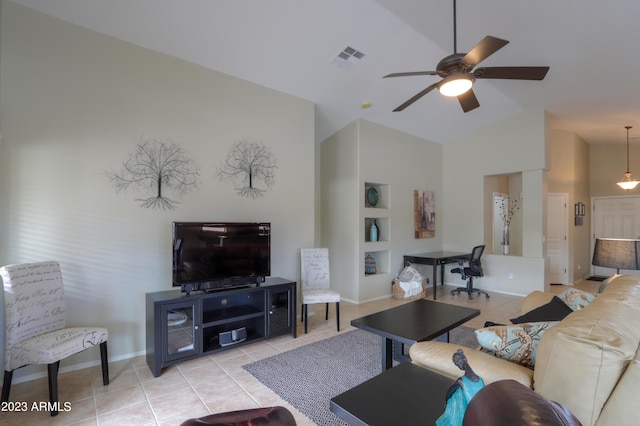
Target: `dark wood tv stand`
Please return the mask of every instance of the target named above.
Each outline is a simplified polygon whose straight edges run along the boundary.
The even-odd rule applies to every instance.
[[[150,293],[146,293],[146,357],[148,365],[155,377],[159,376],[162,368],[211,353],[243,345],[252,342],[289,333],[296,338],[296,282],[280,278],[268,278],[260,286],[235,288],[206,292],[195,292],[188,294],[175,290]]]

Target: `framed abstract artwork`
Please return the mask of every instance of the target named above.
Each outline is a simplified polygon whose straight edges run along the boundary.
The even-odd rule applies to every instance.
[[[436,217],[435,194],[433,191],[419,190],[414,190],[414,230],[415,238],[432,238],[435,236],[436,222]]]

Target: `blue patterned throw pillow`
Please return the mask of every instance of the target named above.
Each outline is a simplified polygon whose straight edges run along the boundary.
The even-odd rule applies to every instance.
[[[569,288],[559,295],[558,296],[565,304],[575,311],[583,308],[587,306],[594,300],[596,296],[594,294],[574,288]]]
[[[558,323],[558,321],[550,321],[548,322],[535,322],[504,326],[494,326],[481,329],[475,330],[476,338],[483,349],[496,356],[524,366],[530,368],[534,368],[538,342],[546,330]]]

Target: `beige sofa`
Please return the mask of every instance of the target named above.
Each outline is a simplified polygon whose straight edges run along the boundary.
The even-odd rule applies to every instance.
[[[486,384],[503,379],[513,379],[530,387],[541,395],[566,407],[585,425],[638,425],[638,406],[640,399],[640,277],[628,275],[619,275],[611,279],[591,304],[584,308],[573,312],[543,334],[538,345],[535,367],[531,369],[480,351],[465,350],[469,363],[477,374],[483,378]],[[413,363],[453,378],[459,377],[462,373],[451,361],[453,353],[459,346],[447,343],[429,341],[416,343],[410,348],[410,356]],[[522,305],[522,313],[527,312],[550,301],[553,295],[535,291],[525,298]]]

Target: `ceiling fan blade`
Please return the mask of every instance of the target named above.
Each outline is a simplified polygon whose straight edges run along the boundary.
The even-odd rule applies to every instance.
[[[474,77],[488,79],[508,79],[531,80],[543,80],[549,70],[548,66],[529,67],[523,66],[525,67],[483,67],[479,68],[474,71]]]
[[[476,96],[472,89],[469,89],[468,91],[457,97],[458,100],[462,108],[465,113],[470,111],[480,106]]]
[[[415,95],[392,111],[397,112],[398,112],[403,110],[437,87],[440,83],[439,81],[438,83],[434,83]]]
[[[490,36],[486,36],[467,53],[463,58],[461,62],[469,67],[470,69],[509,43],[509,41]]]
[[[386,75],[382,78],[395,77],[413,76],[422,75],[437,75],[437,71],[418,71],[414,72],[408,72],[394,73]]]

